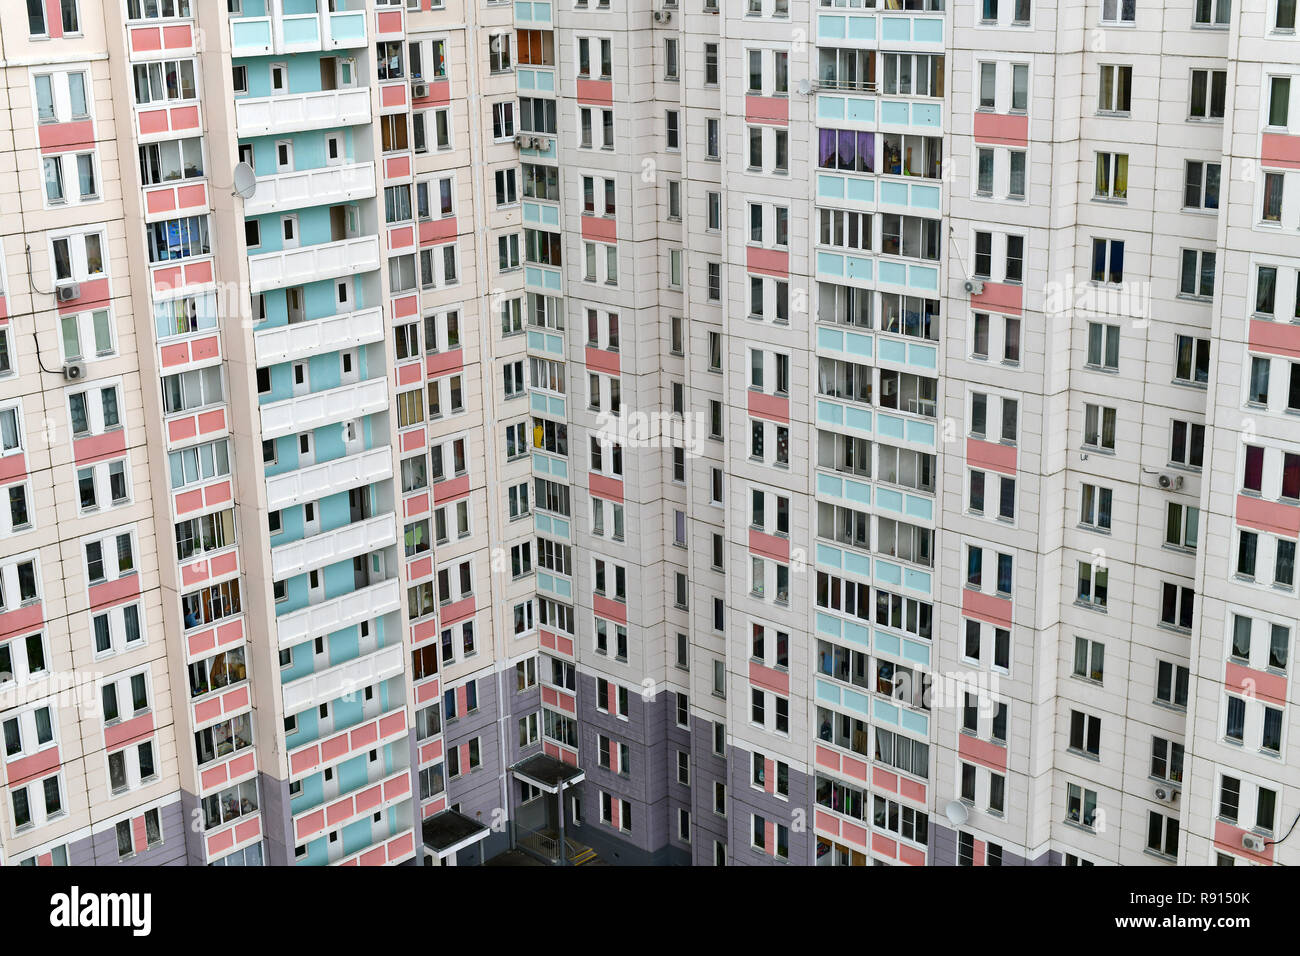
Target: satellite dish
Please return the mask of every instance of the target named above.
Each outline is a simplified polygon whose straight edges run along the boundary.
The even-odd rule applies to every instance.
[[[245,200],[251,197],[256,189],[256,176],[252,167],[247,162],[240,162],[235,167],[233,173],[233,182],[234,194]]]
[[[799,80],[797,87],[797,92],[801,95],[808,95],[811,91],[812,87],[809,79],[805,78]]]
[[[947,818],[954,826],[961,826],[965,824],[969,817],[969,811],[966,805],[959,800],[952,800],[946,806],[944,811]]]

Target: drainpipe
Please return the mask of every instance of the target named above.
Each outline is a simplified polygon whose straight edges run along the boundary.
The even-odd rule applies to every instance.
[[[567,851],[564,832],[564,815],[563,800],[564,782],[561,782],[557,790],[558,818],[559,846],[559,866],[563,866],[567,865]]]

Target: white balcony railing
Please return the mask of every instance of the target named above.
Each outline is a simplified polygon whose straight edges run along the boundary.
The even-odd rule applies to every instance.
[[[390,478],[393,470],[391,449],[385,446],[357,454],[270,476],[266,480],[268,509],[279,510],[364,485]]]
[[[362,236],[248,256],[251,292],[256,293],[377,270],[381,262],[378,236]]]
[[[376,194],[374,162],[367,162],[292,171],[258,178],[254,195],[244,202],[245,215],[260,215],[310,206],[330,205],[372,197]]]
[[[351,420],[387,409],[389,403],[386,378],[378,378],[340,386],[332,389],[307,394],[261,406],[262,438],[268,440],[317,428],[329,424]]]
[[[296,714],[345,695],[358,693],[362,689],[401,674],[404,666],[405,654],[401,644],[397,643],[284,685],[282,690],[285,714]]]
[[[282,94],[267,97],[242,98],[235,101],[237,135],[242,138],[266,135],[278,135],[315,129],[369,124],[371,120],[371,104],[369,87]]]
[[[396,519],[392,512],[346,525],[272,548],[271,553],[273,579],[280,580],[336,563],[392,545],[397,541]]]
[[[367,43],[366,14],[364,10],[351,10],[301,14],[282,14],[277,19],[269,16],[232,18],[230,22],[232,56],[243,57],[365,47]]]
[[[363,621],[373,620],[398,610],[402,599],[399,581],[395,578],[355,590],[350,593],[277,617],[278,647],[284,648],[355,625]]]
[[[324,353],[344,350],[379,341],[385,336],[382,308],[376,308],[273,327],[255,333],[254,340],[257,365],[264,367]]]

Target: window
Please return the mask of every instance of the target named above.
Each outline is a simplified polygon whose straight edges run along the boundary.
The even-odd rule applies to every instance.
[[[190,257],[208,255],[211,251],[207,216],[194,216],[154,223],[147,226],[147,235],[149,260],[152,264]]]
[[[1266,173],[1264,178],[1263,203],[1261,214],[1261,220],[1265,222],[1280,223],[1282,214],[1283,200],[1284,176],[1279,173]]]
[[[1070,720],[1069,745],[1070,749],[1094,756],[1099,756],[1101,730],[1101,718],[1071,709]]]
[[[1102,65],[1100,69],[1099,82],[1099,95],[1098,108],[1099,112],[1130,113],[1131,102],[1132,66]]]
[[[511,47],[511,36],[508,32],[501,34],[491,34],[488,39],[489,51],[489,62],[491,73],[509,72],[512,68]]]
[[[1076,601],[1083,604],[1103,609],[1106,607],[1108,591],[1108,570],[1099,563],[1078,562],[1078,587]]]
[[[1174,420],[1171,423],[1171,441],[1170,462],[1198,469],[1203,466],[1205,425]]]
[[[1188,160],[1185,167],[1184,209],[1218,210],[1219,206],[1219,197],[1221,173],[1221,164],[1200,161]]]
[[[1149,817],[1147,841],[1147,849],[1159,855],[1173,858],[1177,857],[1178,847],[1179,824],[1177,819],[1171,816],[1166,816],[1155,811],[1149,811]]]
[[[881,53],[883,76],[881,90],[884,95],[944,97],[944,85],[945,61],[942,55],[900,53]]]
[[[1269,103],[1268,126],[1276,128],[1287,128],[1289,116],[1290,87],[1291,83],[1290,77],[1275,77],[1269,77]],[[1291,0],[1291,19],[1294,24],[1294,15],[1295,3]],[[1279,9],[1282,5],[1285,0],[1279,0]]]
[[[668,110],[665,114],[665,126],[666,148],[669,150],[676,150],[680,149],[679,129],[679,111],[675,110]]]
[[[1080,523],[1095,530],[1109,530],[1111,526],[1112,489],[1084,483],[1081,490]]]
[[[115,354],[113,319],[108,309],[99,309],[92,312],[65,314],[59,318],[61,332],[60,339],[61,350],[65,361],[91,361]]]
[[[513,138],[515,128],[514,119],[514,102],[497,102],[492,105],[493,129],[494,140],[501,141]]]
[[[1074,640],[1074,655],[1073,672],[1075,676],[1100,683],[1103,679],[1104,667],[1104,643],[1076,636]]]
[[[1114,408],[1085,404],[1083,444],[1087,448],[1110,451],[1115,451],[1116,412]]]
[[[1182,744],[1176,743],[1157,736],[1152,737],[1152,755],[1150,776],[1174,783],[1181,783],[1183,778],[1184,748]]]
[[[1135,0],[1102,0],[1101,22],[1108,25],[1127,23],[1131,24],[1135,22]]]
[[[1026,173],[1027,155],[1024,150],[1010,150],[1008,153],[1010,170],[1007,199],[1024,199],[1026,187]]]
[[[1157,682],[1155,698],[1157,701],[1174,707],[1185,708],[1187,704],[1189,677],[1189,671],[1187,667],[1163,661],[1158,661],[1157,672]]]
[[[820,88],[869,91],[875,92],[876,87],[876,72],[875,51],[846,48],[840,49],[822,46],[818,48],[819,62],[818,82]],[[753,58],[760,52],[751,50],[750,79],[751,92],[761,92],[761,70],[756,76]]]
[[[1209,339],[1197,339],[1190,336],[1177,335],[1175,355],[1175,380],[1185,384],[1205,385],[1208,381],[1210,343]]]
[[[1161,623],[1182,630],[1191,630],[1194,610],[1194,591],[1190,588],[1166,582],[1162,586]],[[1185,508],[1186,512],[1197,512],[1195,508]],[[1194,535],[1195,529],[1183,533]],[[1177,529],[1171,528],[1169,534]],[[1171,507],[1171,521],[1173,512]]]
[[[1096,792],[1074,783],[1067,783],[1067,821],[1081,825],[1089,829],[1094,828],[1097,808],[1097,796]]]
[[[1088,366],[1109,371],[1118,371],[1120,326],[1088,322],[1088,346],[1086,362]]]
[[[1185,249],[1181,253],[1180,295],[1208,298],[1213,296],[1216,260],[1216,252]]]
[[[1123,282],[1124,253],[1125,243],[1121,240],[1098,239],[1093,238],[1092,281],[1096,282],[1118,284]]]
[[[1220,120],[1224,117],[1226,96],[1226,70],[1193,70],[1191,74],[1191,89],[1189,109],[1189,117],[1193,119],[1215,119]]]
[[[1108,199],[1125,200],[1127,195],[1128,155],[1119,153],[1099,152],[1096,155],[1096,168],[1095,197]]]
[[[56,283],[81,282],[106,276],[105,263],[103,254],[104,238],[101,233],[82,233],[52,238],[50,245],[52,269]]]
[[[1219,27],[1224,27],[1228,26],[1231,7],[1231,0],[1196,0],[1194,11],[1194,22],[1199,25]]]
[[[191,60],[164,60],[134,65],[133,70],[134,89],[136,105],[146,105],[151,103],[192,100],[197,96],[195,62]]]
[[[1273,26],[1274,31],[1280,33],[1294,33],[1296,20],[1296,0],[1277,0],[1275,9],[1276,11]]]

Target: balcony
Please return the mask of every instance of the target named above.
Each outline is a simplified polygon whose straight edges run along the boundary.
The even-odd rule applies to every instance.
[[[393,545],[397,540],[396,520],[392,512],[346,525],[273,548],[271,552],[273,579],[280,580],[337,563]]]
[[[378,270],[381,262],[378,236],[365,236],[344,239],[269,253],[249,256],[249,271],[251,291],[255,294],[271,290]]]
[[[319,205],[334,205],[357,199],[372,198],[376,193],[374,162],[369,162],[294,171],[258,178],[255,192],[244,204],[245,215],[253,216]]]
[[[277,617],[278,645],[281,649],[370,620],[374,620],[401,609],[402,595],[399,580],[394,578]]]
[[[295,714],[399,675],[403,670],[405,655],[401,644],[397,643],[339,665],[286,684],[283,688],[284,714]]]
[[[405,768],[372,782],[364,782],[355,789],[332,799],[327,803],[296,814],[293,818],[294,839],[298,843],[309,842],[331,832],[338,832],[364,818],[369,818],[411,798],[411,771]],[[344,841],[330,843],[328,847],[331,857],[343,855]],[[381,822],[379,840],[388,838]],[[373,839],[366,844],[367,849],[374,846]]]
[[[270,97],[242,98],[235,101],[237,137],[244,138],[268,135],[279,135],[316,129],[370,124],[371,120],[371,105],[369,87],[296,93],[285,93]]]
[[[369,715],[360,723],[321,739],[316,740],[290,751],[287,756],[291,781],[299,780],[327,766],[334,767],[368,751],[399,740],[405,740],[409,733],[404,703],[399,703],[387,712]]]
[[[375,449],[271,476],[266,479],[268,506],[271,510],[279,510],[390,478],[392,474],[392,453],[386,445]]]
[[[414,830],[409,828],[401,831],[383,844],[362,852],[331,862],[332,866],[372,866],[397,865],[414,854]]]
[[[365,310],[298,322],[266,329],[255,333],[254,338],[257,366],[265,367],[323,353],[340,351],[382,340],[384,336],[383,314],[380,308]]]
[[[288,54],[364,47],[368,44],[364,10],[287,14],[278,17],[247,17],[230,20],[232,56],[241,57]]]
[[[386,378],[375,378],[260,406],[263,440],[273,439],[321,427],[328,424],[352,420],[385,410],[389,405]]]

